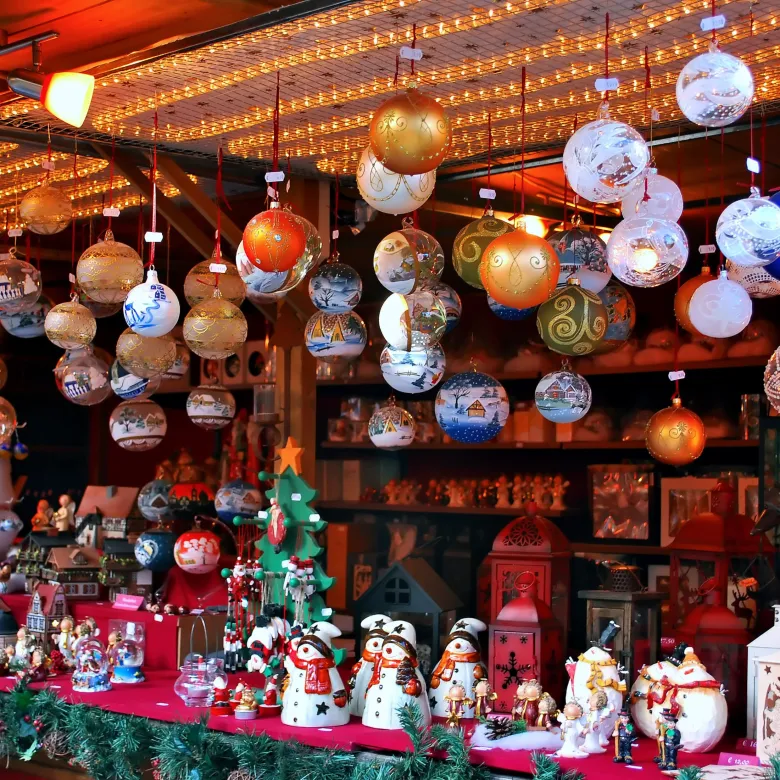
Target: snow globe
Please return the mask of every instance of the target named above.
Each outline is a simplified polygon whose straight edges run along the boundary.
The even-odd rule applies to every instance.
[[[131,684],[141,682],[145,680],[142,669],[145,652],[145,640],[143,624],[121,621],[115,626],[113,620],[111,629],[117,632],[118,640],[109,652],[109,662],[112,670],[111,683]]]
[[[89,638],[79,643],[77,647],[75,669],[72,676],[72,687],[74,691],[86,693],[110,691],[112,687],[109,677],[109,664],[108,655],[105,648],[99,640]]]

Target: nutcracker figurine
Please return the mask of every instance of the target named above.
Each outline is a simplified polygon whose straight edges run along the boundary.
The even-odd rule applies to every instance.
[[[387,616],[378,614],[367,617],[361,622],[361,626],[368,630],[360,659],[354,664],[348,685],[350,701],[350,713],[362,717],[365,706],[365,702],[368,685],[373,676],[375,668],[381,661],[382,645],[387,635],[386,628],[392,620]]]
[[[473,707],[474,703],[471,699],[467,697],[465,687],[460,683],[456,681],[450,686],[448,693],[444,696],[447,706],[447,719],[446,724],[448,728],[459,729],[461,720],[469,708]]]
[[[677,754],[680,747],[681,737],[679,729],[677,727],[677,717],[668,709],[664,709],[662,715],[664,720],[662,728],[663,733],[659,766],[660,770],[677,770]]]
[[[614,763],[624,763],[629,765],[633,763],[632,752],[635,736],[635,728],[631,720],[631,713],[625,706],[619,713],[618,720],[612,733],[615,743],[615,752]]]
[[[493,710],[492,702],[496,700],[498,696],[493,690],[488,680],[485,678],[476,682],[473,689],[475,704],[475,716],[478,720],[483,717],[487,717]]]

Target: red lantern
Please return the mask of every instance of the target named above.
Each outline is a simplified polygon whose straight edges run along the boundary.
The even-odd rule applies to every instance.
[[[258,214],[250,220],[244,231],[243,238],[244,251],[252,264],[266,272],[284,272],[293,268],[306,251],[306,234],[302,222],[293,214],[276,207]]]
[[[217,569],[220,553],[220,539],[213,531],[204,529],[198,527],[181,535],[177,540],[174,547],[174,557],[178,566],[186,572],[192,574],[207,574]]]

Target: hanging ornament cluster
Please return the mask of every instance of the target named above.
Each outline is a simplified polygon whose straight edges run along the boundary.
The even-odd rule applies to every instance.
[[[414,440],[416,429],[416,424],[413,416],[406,410],[396,405],[395,399],[391,396],[387,405],[377,410],[371,417],[368,424],[368,431],[370,440],[378,449],[395,450],[411,445]]]
[[[125,301],[130,291],[143,282],[143,263],[137,252],[129,246],[115,240],[113,232],[109,229],[105,233],[104,237],[84,251],[78,261],[76,269],[76,279],[79,289],[90,299],[100,304],[120,304]]]
[[[435,411],[437,422],[446,435],[456,441],[466,443],[481,443],[493,439],[505,425],[509,414],[509,402],[507,394],[503,386],[491,376],[476,371],[458,373],[449,379],[439,389],[435,403]]]

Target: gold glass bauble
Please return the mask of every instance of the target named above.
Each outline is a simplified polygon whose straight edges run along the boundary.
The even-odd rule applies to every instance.
[[[136,251],[126,244],[115,240],[113,233],[110,229],[105,232],[104,238],[86,249],[79,259],[76,270],[77,285],[91,299],[99,303],[114,304],[123,302],[132,288],[143,282],[144,272],[142,260]]]
[[[50,235],[58,233],[65,229],[70,223],[72,218],[72,205],[70,200],[61,189],[44,183],[26,193],[19,204],[19,214],[26,227],[32,232],[41,235]]]
[[[165,373],[174,365],[177,356],[176,343],[173,337],[169,334],[157,337],[148,337],[140,336],[128,327],[119,337],[116,348],[116,357],[122,367],[127,371],[137,377],[149,379]]]
[[[218,287],[223,298],[240,307],[246,296],[246,286],[239,273],[237,266],[223,257],[217,258],[215,253],[211,258],[200,262],[189,271],[184,281],[184,295],[190,306],[195,306],[205,300],[212,298],[216,287],[216,277],[219,276]],[[217,274],[209,270],[212,263],[220,263],[226,266],[226,272]]]
[[[675,295],[674,304],[675,317],[682,328],[689,333],[696,336],[702,335],[694,326],[690,320],[689,311],[690,302],[693,295],[699,287],[706,283],[715,279],[709,267],[710,266],[703,266],[700,274],[688,280],[679,287]]]
[[[452,141],[450,120],[443,106],[431,97],[413,87],[388,99],[374,113],[369,129],[369,141],[371,149],[377,159],[392,172],[407,175],[421,174],[438,168],[446,156]]]
[[[218,292],[213,297],[198,304],[186,315],[183,325],[183,337],[190,350],[204,359],[222,359],[236,353],[247,338],[247,321],[238,307],[221,297]]]
[[[524,309],[539,305],[548,299],[556,288],[560,270],[560,263],[553,249],[545,240],[519,229],[494,239],[485,250],[480,265],[480,276],[484,287],[490,296],[503,305],[519,309]]]
[[[478,289],[484,289],[480,274],[480,262],[485,251],[494,239],[514,231],[514,227],[510,224],[493,216],[491,211],[482,217],[469,223],[458,232],[453,245],[452,258],[455,271],[466,283]]]
[[[96,334],[97,326],[95,318],[87,308],[76,301],[71,300],[54,306],[45,317],[44,328],[47,338],[54,344],[63,349],[76,349],[91,343]]]
[[[17,427],[17,416],[14,408],[11,403],[4,398],[0,398],[0,444],[5,444],[9,443]]]
[[[648,422],[645,434],[646,447],[651,456],[660,462],[675,466],[684,466],[697,459],[703,452],[706,441],[706,432],[703,422],[698,415],[682,406],[681,398],[675,397],[672,405],[655,413]]]
[[[566,287],[560,288],[546,301],[540,305],[537,311],[537,328],[544,342],[549,349],[560,354],[571,356],[581,356],[593,353],[603,338],[606,331],[608,316],[606,307],[597,295],[581,287],[576,279],[570,279]]]
[[[41,275],[38,269],[28,262],[15,258],[15,248],[11,247],[7,259],[0,261],[0,316],[8,316],[29,310],[39,299],[42,287]]]
[[[0,358],[0,391],[5,387],[8,377],[8,370],[5,361]]]

